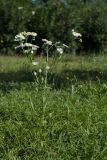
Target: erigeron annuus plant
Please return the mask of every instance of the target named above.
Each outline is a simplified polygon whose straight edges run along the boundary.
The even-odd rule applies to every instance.
[[[64,48],[67,48],[68,46],[64,44],[62,44],[59,42],[53,43],[53,42],[46,39],[42,39],[44,52],[46,53],[45,62],[42,70],[41,67],[38,67],[39,66],[39,62],[37,62],[33,60],[34,58],[34,52],[36,52],[39,47],[39,46],[32,44],[32,43],[35,39],[35,38],[37,35],[37,33],[31,32],[24,32],[26,31],[22,32],[15,36],[15,41],[18,42],[18,46],[15,47],[15,49],[21,48],[23,52],[24,55],[26,55],[29,61],[29,63],[36,67],[37,66],[38,69],[35,71],[33,71],[33,74],[35,78],[36,82],[40,84],[40,83],[44,84],[45,89],[47,86],[48,77],[48,73],[51,69],[52,66],[56,66],[55,65],[57,61],[57,59],[59,60],[61,57],[64,51]],[[51,66],[49,66],[49,53],[50,53],[52,48],[56,49],[55,50],[56,53],[57,51],[57,56],[54,56],[53,55],[52,62],[53,62]],[[31,41],[31,43],[28,43],[28,39],[30,35]],[[55,57],[56,57],[58,58],[56,59]]]
[[[76,54],[76,50],[77,50],[79,45],[80,45],[81,42],[82,44],[82,34],[77,32],[73,29],[72,30],[72,37],[73,35],[72,40],[72,46],[73,54],[75,55]]]
[[[69,46],[64,44],[60,45],[62,44],[59,42],[53,43],[53,42],[46,39],[42,39],[43,45],[44,50],[46,54],[45,61],[43,68],[42,70],[40,66],[38,69],[38,70],[33,71],[33,74],[35,78],[36,82],[40,84],[42,82],[44,85],[42,95],[41,94],[43,107],[42,110],[43,108],[43,115],[42,120],[44,125],[45,118],[45,114],[48,98],[47,93],[47,89],[48,85],[47,87],[48,77],[48,73],[51,69],[51,67],[49,63],[49,54],[52,48],[55,48],[59,56],[59,60],[62,55],[64,51],[64,48]],[[39,66],[39,62],[33,60],[35,59],[33,59],[34,51],[35,51],[39,48],[38,46],[31,43],[28,43],[28,37],[31,36],[32,36],[32,40],[35,40],[35,38],[37,35],[36,33],[32,32],[23,32],[15,36],[15,41],[18,41],[19,44],[16,48],[15,46],[16,50],[18,48],[22,48],[24,54],[28,57],[29,61],[32,65],[33,66]],[[44,71],[44,74],[41,73]],[[38,88],[37,86],[37,90],[38,92]],[[54,59],[53,62],[55,62]],[[56,64],[54,63],[53,63],[54,65]]]

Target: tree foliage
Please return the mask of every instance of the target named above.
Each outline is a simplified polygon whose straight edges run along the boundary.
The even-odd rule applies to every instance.
[[[105,0],[65,0],[43,0],[43,3],[35,4],[30,0],[14,0],[16,1],[10,0],[0,0],[0,36],[0,47],[1,51],[7,53],[7,51],[15,49],[14,48],[14,36],[18,33],[25,30],[26,31],[33,31],[38,33],[37,42],[40,46],[41,42],[40,39],[42,38],[46,38],[55,41],[61,41],[66,44],[70,46],[70,51],[72,47],[72,29],[74,29],[78,32],[80,32],[83,36],[83,42],[81,48],[80,46],[80,50],[88,51],[90,50],[94,51],[95,50],[99,51],[105,49],[107,44],[107,36],[106,38],[107,30],[107,4]]]

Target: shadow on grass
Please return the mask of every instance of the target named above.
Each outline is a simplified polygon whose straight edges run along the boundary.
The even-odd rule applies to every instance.
[[[67,75],[70,76],[71,80],[73,77],[77,80],[82,81],[101,81],[102,82],[107,81],[107,71],[95,70],[66,70],[62,73],[65,74],[67,77]]]
[[[0,73],[0,83],[3,82],[29,82],[33,80],[33,77],[31,71],[20,70],[16,72],[14,72]]]
[[[107,82],[107,71],[101,72],[103,71],[95,70],[65,70],[58,74],[52,73],[48,75],[48,82],[52,87],[53,88],[58,89],[66,87],[71,87],[69,86],[76,83],[85,82],[90,82],[88,81],[97,82],[101,82],[99,83]],[[31,72],[32,71],[29,71],[21,70],[16,72],[0,73],[0,90],[7,92],[9,91],[7,90],[12,90],[13,88],[20,89],[20,84],[21,82],[25,83],[29,82],[29,83],[34,81],[33,76]],[[13,86],[10,84],[12,81],[13,85],[15,83]]]
[[[7,93],[11,90],[16,90],[14,89],[20,90],[22,86],[19,84],[21,83],[25,84],[29,82],[29,83],[32,82],[33,82],[33,76],[31,72],[31,71],[20,70],[16,72],[14,72],[0,73],[0,91],[3,93]]]
[[[82,70],[76,69],[78,70],[65,70],[61,72],[61,73],[57,75],[52,76],[51,75],[52,79],[50,79],[50,82],[53,78],[54,77],[54,81],[55,87],[56,88],[70,87],[70,85],[77,83],[77,84],[80,83],[88,82],[92,81],[90,82],[101,83],[107,83],[107,71],[91,70]]]

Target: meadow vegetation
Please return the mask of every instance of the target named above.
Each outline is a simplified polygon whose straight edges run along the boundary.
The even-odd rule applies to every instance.
[[[31,73],[32,67],[25,65],[26,58],[18,56],[1,56],[0,59],[0,159],[3,160],[40,160],[107,160],[107,62],[107,56],[103,55],[87,57],[83,56],[72,56],[65,54],[56,66],[57,70],[53,70],[51,74],[49,74],[48,84],[49,88],[47,88],[44,96],[44,89],[42,85],[37,85]],[[41,68],[44,61],[44,57],[35,57],[35,60],[40,62]],[[53,86],[52,80],[53,76],[55,82]],[[49,61],[51,61],[50,57]]]
[[[107,52],[107,0],[58,0],[37,0],[20,0],[16,1],[10,0],[0,0],[0,160],[107,160]]]

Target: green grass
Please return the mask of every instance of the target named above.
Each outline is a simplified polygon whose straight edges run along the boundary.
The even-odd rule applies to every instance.
[[[107,160],[107,71],[106,67],[107,61],[107,56],[87,57],[77,56],[79,57],[68,56],[64,56],[61,62],[57,64],[57,75],[55,75],[55,85],[53,86],[49,80],[49,85],[53,87],[47,89],[45,96],[43,95],[44,91],[42,86],[36,86],[31,75],[29,68],[28,72],[24,66],[25,58],[19,57],[0,57],[0,160]],[[43,58],[37,58],[42,64],[44,60]],[[54,75],[56,71],[53,71]]]

